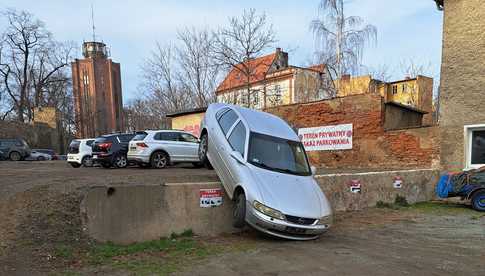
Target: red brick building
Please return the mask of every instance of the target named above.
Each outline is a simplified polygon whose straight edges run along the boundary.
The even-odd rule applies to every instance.
[[[108,52],[105,44],[100,42],[85,42],[83,45],[83,59],[76,59],[72,64],[73,96],[74,94],[76,126],[77,131],[76,136],[80,138],[90,138],[109,133],[123,131],[122,98],[120,64],[112,61],[108,56]]]

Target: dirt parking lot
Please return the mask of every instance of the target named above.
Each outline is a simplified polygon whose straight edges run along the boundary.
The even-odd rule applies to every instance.
[[[81,228],[79,213],[80,191],[88,186],[108,184],[115,185],[128,185],[132,183],[142,183],[217,181],[214,172],[203,169],[195,169],[190,166],[158,170],[133,168],[121,170],[96,168],[74,169],[62,162],[0,162],[0,275],[161,275],[173,273],[183,275],[485,275],[485,215],[460,204],[435,202],[418,204],[410,207],[371,208],[363,211],[338,214],[335,225],[329,232],[316,241],[304,242],[291,242],[269,238],[247,228],[243,233],[210,238],[194,236],[191,232],[156,241],[126,246],[96,243],[85,236]]]

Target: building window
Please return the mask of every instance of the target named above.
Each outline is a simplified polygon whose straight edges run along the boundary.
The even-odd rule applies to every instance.
[[[397,85],[393,85],[392,88],[392,93],[393,95],[397,94],[398,89]]]
[[[476,168],[480,167],[485,166],[485,125],[473,125],[471,126],[465,126],[466,151],[466,168]]]
[[[251,92],[251,104],[254,108],[255,107],[259,106],[260,99],[259,94],[259,90],[256,90]]]
[[[403,84],[402,87],[402,93],[405,93],[406,92],[406,88],[407,88],[406,84]]]

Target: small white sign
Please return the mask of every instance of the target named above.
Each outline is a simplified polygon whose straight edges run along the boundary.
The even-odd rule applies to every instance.
[[[340,124],[342,125],[327,126],[308,128],[302,128],[298,130],[298,134],[304,146],[306,151],[314,151],[337,150],[343,150],[352,149],[353,125],[351,124]]]
[[[200,207],[203,208],[216,207],[222,205],[222,195],[223,197],[222,191],[219,187],[215,189],[200,189]]]
[[[402,187],[403,180],[402,179],[400,176],[395,176],[397,177],[394,177],[393,187],[396,189],[401,189]]]
[[[349,184],[351,194],[352,193],[361,193],[361,184],[360,180],[351,180]]]

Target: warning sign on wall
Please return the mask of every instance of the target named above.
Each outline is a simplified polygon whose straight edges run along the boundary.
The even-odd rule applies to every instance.
[[[350,192],[353,193],[361,193],[361,181],[359,180],[351,180],[349,183]]]
[[[200,189],[200,206],[201,208],[205,208],[214,207],[222,205],[222,195],[223,197],[222,191],[219,187],[215,189]]]
[[[402,188],[403,180],[400,176],[395,176],[394,179],[393,183],[393,187],[396,189],[400,189]]]
[[[351,124],[340,124],[342,125],[327,126],[308,128],[302,128],[298,130],[298,134],[304,146],[306,151],[314,151],[337,150],[341,150],[352,149],[353,125]]]

